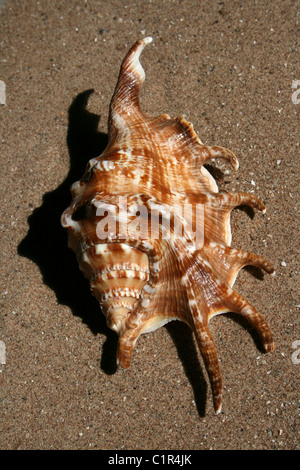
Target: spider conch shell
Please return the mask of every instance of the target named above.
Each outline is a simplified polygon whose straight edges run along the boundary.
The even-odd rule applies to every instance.
[[[148,37],[135,43],[123,61],[115,91],[110,104],[108,146],[100,156],[91,160],[82,179],[71,186],[72,202],[62,215],[62,225],[67,229],[69,246],[76,254],[80,268],[89,280],[92,294],[98,299],[108,324],[119,336],[117,359],[123,367],[128,368],[133,348],[140,334],[152,331],[172,320],[179,320],[188,324],[194,333],[209,376],[216,414],[221,411],[222,395],[222,380],[217,353],[209,328],[209,320],[215,315],[230,311],[245,317],[259,334],[266,352],[274,349],[270,330],[260,313],[232,288],[240,268],[246,265],[254,265],[271,274],[275,271],[266,259],[243,250],[231,248],[230,212],[238,205],[249,205],[265,214],[265,206],[256,196],[242,192],[228,193],[220,192],[214,179],[203,165],[213,158],[226,159],[236,171],[239,163],[233,153],[222,147],[204,145],[195,132],[192,125],[181,116],[173,119],[165,113],[154,118],[142,112],[139,103],[139,91],[145,77],[139,58],[143,48],[153,40]]]

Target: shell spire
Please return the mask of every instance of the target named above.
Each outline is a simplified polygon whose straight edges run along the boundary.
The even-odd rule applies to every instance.
[[[135,43],[122,63],[116,87],[110,104],[108,144],[102,155],[89,161],[83,178],[71,186],[72,202],[62,215],[62,225],[67,229],[69,246],[76,254],[80,268],[89,282],[92,293],[98,300],[108,325],[119,335],[117,360],[125,368],[129,367],[133,350],[139,335],[155,330],[170,321],[177,319],[188,324],[194,333],[210,380],[215,412],[220,413],[222,402],[222,378],[217,352],[209,327],[209,321],[216,315],[227,312],[233,312],[245,318],[258,333],[266,352],[273,350],[274,346],[271,332],[262,315],[245,299],[232,288],[242,266],[253,265],[273,275],[274,269],[264,257],[239,249],[231,248],[231,235],[230,216],[232,209],[240,205],[247,205],[265,213],[265,205],[254,195],[241,192],[229,193],[219,192],[216,181],[204,166],[212,158],[223,158],[237,171],[238,161],[234,154],[224,147],[204,145],[189,122],[182,116],[171,118],[167,113],[152,117],[142,112],[139,103],[139,91],[146,75],[138,59],[145,46],[153,40],[150,36]]]
[[[128,126],[136,121],[137,115],[142,114],[139,103],[139,94],[140,88],[145,79],[145,73],[139,59],[142,52],[146,45],[152,42],[152,38],[150,36],[136,42],[128,52],[122,63],[117,83],[110,105],[109,132],[109,136],[112,137],[116,131],[124,129],[124,120],[127,126]]]

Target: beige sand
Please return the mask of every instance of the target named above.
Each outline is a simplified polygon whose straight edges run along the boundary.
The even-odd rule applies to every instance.
[[[297,287],[299,244],[297,209],[299,202],[299,149],[300,78],[299,55],[300,2],[289,0],[261,1],[157,0],[149,1],[43,0],[6,0],[0,11],[1,33],[1,79],[6,84],[6,105],[1,105],[1,324],[1,391],[1,449],[292,449],[299,448],[298,415],[300,356],[299,306]],[[144,110],[153,113],[185,114],[205,143],[222,145],[237,153],[241,168],[237,174],[222,163],[216,173],[220,189],[252,191],[267,203],[267,215],[256,214],[252,219],[244,211],[236,210],[232,216],[233,244],[263,255],[275,263],[276,278],[265,275],[263,279],[246,270],[239,275],[235,288],[253,303],[266,318],[274,334],[276,348],[273,354],[264,355],[253,333],[231,315],[215,317],[210,324],[219,353],[224,381],[223,411],[218,417],[214,415],[208,378],[189,330],[177,322],[139,339],[130,371],[116,370],[116,336],[107,327],[66,243],[66,236],[59,224],[60,214],[70,200],[68,187],[82,174],[87,160],[100,153],[106,143],[108,107],[123,56],[135,40],[148,35],[153,36],[153,42],[143,53],[142,61],[146,74],[141,100]]]

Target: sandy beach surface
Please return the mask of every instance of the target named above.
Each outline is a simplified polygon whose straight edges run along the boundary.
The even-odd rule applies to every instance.
[[[0,65],[1,221],[0,316],[1,449],[124,450],[299,449],[299,394],[300,346],[298,282],[299,232],[300,17],[300,2],[289,0],[260,1],[158,0],[148,1],[44,0],[0,1],[1,49]],[[275,265],[275,277],[252,270],[241,270],[234,287],[263,314],[274,335],[275,351],[266,355],[252,330],[232,314],[221,315],[211,319],[210,328],[218,351],[224,383],[223,408],[219,416],[214,413],[208,377],[189,328],[177,321],[139,338],[129,371],[116,367],[117,336],[107,327],[96,300],[91,296],[88,284],[79,271],[74,255],[67,247],[66,232],[60,227],[60,215],[70,202],[69,186],[81,177],[88,160],[100,154],[106,146],[108,109],[123,57],[134,41],[150,35],[154,41],[144,50],[141,61],[147,77],[140,96],[143,110],[154,115],[166,112],[173,117],[183,114],[191,122],[204,144],[225,146],[236,154],[241,165],[236,173],[225,162],[215,161],[210,166],[221,190],[252,192],[267,204],[266,216],[234,209],[232,216],[232,246],[263,255]]]

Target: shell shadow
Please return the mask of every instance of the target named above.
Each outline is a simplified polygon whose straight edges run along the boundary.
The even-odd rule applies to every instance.
[[[247,320],[240,315],[237,314],[233,312],[228,312],[221,315],[228,318],[235,323],[245,330],[250,336],[257,349],[261,354],[265,354],[265,351],[260,337],[256,330],[251,326]]]
[[[193,333],[189,326],[179,321],[172,321],[165,326],[172,339],[177,350],[178,356],[183,366],[186,376],[188,379],[193,390],[195,403],[199,417],[204,417],[205,413],[207,398],[207,382],[205,379],[200,363],[196,345],[193,337]]]
[[[67,246],[67,235],[60,222],[60,218],[63,211],[71,202],[70,185],[82,177],[87,163],[90,159],[100,155],[106,147],[109,138],[105,133],[97,132],[100,116],[90,112],[86,109],[89,97],[94,91],[90,89],[77,95],[70,106],[68,112],[68,122],[67,143],[70,159],[70,168],[67,177],[56,189],[44,195],[41,206],[35,209],[28,219],[29,231],[18,247],[18,254],[31,260],[38,265],[43,277],[43,282],[55,292],[58,302],[69,307],[75,316],[79,316],[95,335],[102,332],[107,338],[101,360],[101,368],[108,373],[112,373],[117,366],[112,361],[116,354],[117,341],[115,333],[107,328],[105,319],[100,310],[98,302],[94,299],[90,292],[89,285],[78,268],[77,261],[74,254]]]

